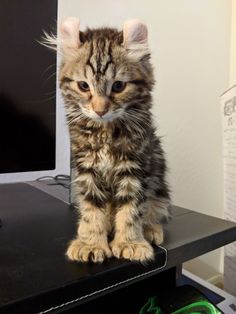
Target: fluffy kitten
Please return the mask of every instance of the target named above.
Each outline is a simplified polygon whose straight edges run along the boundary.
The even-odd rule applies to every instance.
[[[67,251],[67,255],[71,260],[85,262],[90,260],[94,262],[101,262],[107,257],[111,256],[144,262],[154,258],[153,248],[150,243],[157,245],[161,244],[163,240],[163,230],[160,222],[169,217],[168,207],[170,198],[168,188],[165,179],[166,165],[159,138],[155,134],[150,110],[152,103],[151,92],[154,84],[153,71],[150,62],[150,54],[147,43],[147,27],[137,20],[132,20],[125,23],[122,32],[112,28],[102,28],[81,32],[79,28],[79,20],[75,18],[67,18],[60,27],[60,49],[62,56],[62,61],[60,71],[60,86],[64,99],[71,140],[73,166],[77,173],[74,186],[80,217],[76,239],[71,242]],[[111,235],[113,240],[108,243]]]

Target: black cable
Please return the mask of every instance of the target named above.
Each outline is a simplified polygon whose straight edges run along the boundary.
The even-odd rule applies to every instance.
[[[68,181],[70,182],[70,176],[68,175],[63,174],[59,174],[55,176],[43,176],[36,179],[36,181],[40,182],[45,180],[45,181],[50,179],[53,180],[54,180],[54,182],[46,183],[48,185],[59,185],[65,188],[69,189],[70,187],[70,183],[61,182],[62,181]]]

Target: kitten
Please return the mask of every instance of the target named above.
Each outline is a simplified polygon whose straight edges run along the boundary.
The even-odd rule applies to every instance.
[[[80,217],[76,239],[71,242],[66,254],[70,260],[84,262],[90,261],[101,262],[112,256],[143,262],[154,259],[154,252],[151,244],[160,245],[163,240],[163,231],[161,222],[169,216],[168,208],[170,201],[169,192],[165,177],[166,171],[166,164],[159,138],[155,135],[155,131],[150,110],[152,103],[151,92],[154,84],[153,71],[150,61],[150,55],[147,42],[147,26],[136,20],[127,21],[124,25],[122,32],[112,28],[88,29],[82,33],[79,28],[79,20],[75,18],[67,18],[60,27],[60,49],[62,56],[62,61],[59,75],[61,91],[64,99],[71,140],[73,166],[77,173],[74,186]],[[52,44],[53,38],[47,37]],[[108,240],[112,236],[112,242]]]

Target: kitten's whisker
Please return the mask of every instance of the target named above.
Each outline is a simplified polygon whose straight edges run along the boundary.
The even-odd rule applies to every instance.
[[[140,137],[144,140],[145,138],[146,129],[141,126],[140,123],[139,123],[133,119],[132,118],[134,117],[130,116],[128,120],[124,119],[124,123],[126,120],[127,121],[129,122],[126,124],[125,123],[124,124],[126,128],[130,128],[130,124],[131,126],[131,132],[132,132],[132,128],[136,133],[138,133]],[[133,122],[132,125],[130,123],[131,120]],[[122,119],[121,120],[122,122]]]
[[[53,91],[45,93],[45,95],[49,95],[47,96],[54,94],[52,95],[56,95],[56,91],[54,89]]]
[[[46,80],[47,80],[47,81],[51,79],[52,77],[56,76],[57,72],[52,73]]]
[[[145,126],[149,127],[151,125],[151,121],[149,119],[145,119],[147,120],[145,121],[144,117],[138,117],[137,115],[133,115],[127,112],[126,113],[127,117],[129,117],[129,121],[130,120],[135,123],[136,121],[140,126],[141,127]]]
[[[68,124],[70,127],[73,123],[78,121],[79,119],[80,121],[80,117],[79,116],[75,116],[77,117],[73,117],[70,121],[69,119]]]
[[[149,117],[141,116],[142,117],[135,115],[129,114],[129,118],[130,116],[131,118],[141,122],[142,123],[147,124],[145,125],[150,125],[150,119],[147,118]]]
[[[54,63],[50,65],[42,72],[41,77],[43,77],[47,72],[48,70],[49,72],[49,68],[50,69],[56,65],[56,63]]]
[[[146,133],[148,126],[143,123],[143,121],[141,122],[136,119],[135,118],[130,116],[129,119],[134,125],[136,127],[143,133]]]
[[[56,98],[56,95],[54,95],[50,97],[45,99],[40,100],[36,100],[26,101],[23,103],[33,103],[38,104],[39,103],[43,103],[47,102]]]

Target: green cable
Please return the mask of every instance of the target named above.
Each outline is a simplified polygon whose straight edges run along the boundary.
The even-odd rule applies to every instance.
[[[202,312],[199,312],[199,307],[206,311],[207,309],[207,314],[223,314],[219,310],[215,308],[212,304],[205,300],[199,300],[173,312],[170,313],[173,314],[202,314]],[[149,298],[148,301],[143,307],[140,311],[139,314],[149,314],[147,313],[154,314],[163,314],[162,310],[161,309],[157,304],[157,297],[153,297]]]
[[[158,307],[157,302],[157,298],[154,296],[149,298],[147,303],[143,306],[139,313],[140,314],[148,314],[146,313],[155,314],[163,314],[160,308]]]
[[[188,305],[182,308],[177,310],[177,311],[170,313],[173,314],[188,314],[186,313],[193,314],[202,314],[199,312],[190,312],[188,311],[195,307],[202,307],[203,309],[207,309],[210,311],[207,313],[212,314],[221,314],[221,312],[216,309],[212,304],[207,301],[203,300],[201,300]],[[189,312],[186,312],[187,311]]]

